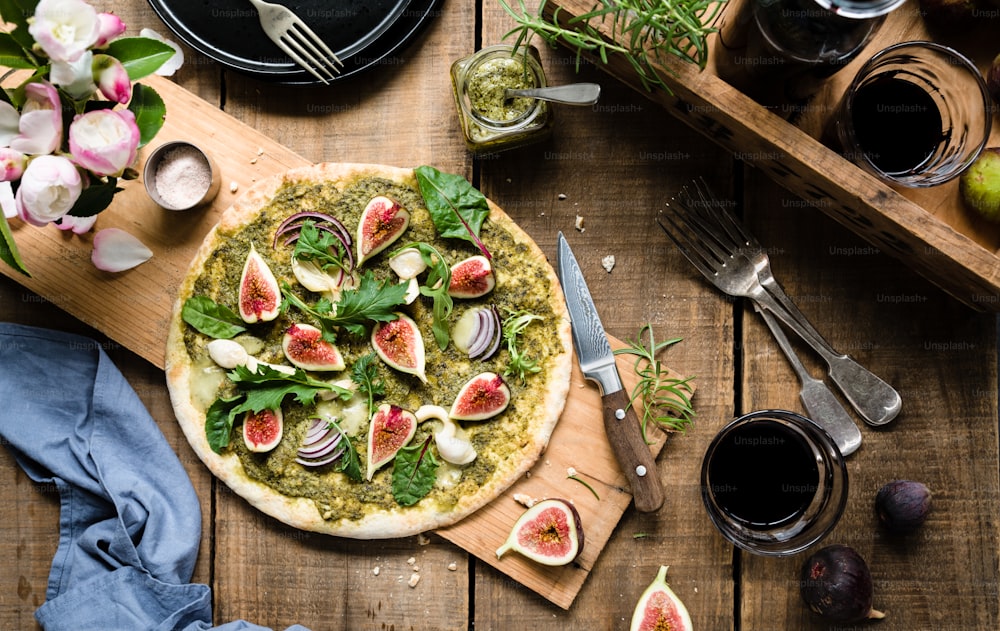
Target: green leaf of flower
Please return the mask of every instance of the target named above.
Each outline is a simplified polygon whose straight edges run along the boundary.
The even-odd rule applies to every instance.
[[[132,89],[132,97],[128,108],[135,116],[140,133],[140,148],[153,139],[162,127],[166,116],[166,106],[162,99],[155,90],[137,82]]]
[[[0,0],[0,17],[4,22],[14,25],[14,29],[10,32],[14,40],[18,42],[23,49],[30,50],[34,43],[34,39],[27,30],[28,25],[27,21],[28,17],[34,14],[37,0]]]
[[[136,81],[153,73],[175,54],[174,48],[165,43],[154,39],[141,37],[125,37],[113,40],[106,48],[105,53],[118,59],[126,70],[131,81]]]
[[[10,68],[25,69],[36,68],[35,60],[30,58],[21,44],[17,42],[12,34],[8,33],[0,33],[0,65]]]
[[[31,277],[21,257],[15,241],[9,227],[6,217],[0,212],[0,257],[6,264],[20,272],[26,276]]]
[[[75,217],[87,217],[95,215],[106,209],[111,203],[115,194],[123,189],[117,186],[117,178],[109,178],[107,182],[91,184],[84,189],[68,214]]]

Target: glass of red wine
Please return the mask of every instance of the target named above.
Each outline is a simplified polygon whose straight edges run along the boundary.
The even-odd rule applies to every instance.
[[[992,122],[990,96],[983,76],[970,60],[950,47],[927,41],[910,41],[892,45],[875,54],[858,72],[841,101],[835,123],[843,155],[887,182],[915,188],[939,185],[958,176],[977,158],[989,139]]]
[[[701,494],[710,519],[724,537],[737,546],[752,553],[768,556],[792,555],[807,549],[827,535],[839,520],[844,510],[848,493],[848,476],[844,459],[832,438],[819,425],[805,417],[785,410],[764,410],[747,414],[728,423],[711,442],[704,457],[701,475]]]

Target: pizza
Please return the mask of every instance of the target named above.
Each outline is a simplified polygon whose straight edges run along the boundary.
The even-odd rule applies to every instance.
[[[569,394],[571,339],[564,298],[555,273],[536,243],[505,213],[462,178],[427,167],[408,169],[378,165],[324,163],[295,169],[256,183],[238,198],[206,236],[182,280],[170,319],[165,372],[174,413],[194,451],[212,473],[257,509],[289,525],[311,531],[359,539],[403,537],[453,524],[499,496],[530,469],[545,449]]]

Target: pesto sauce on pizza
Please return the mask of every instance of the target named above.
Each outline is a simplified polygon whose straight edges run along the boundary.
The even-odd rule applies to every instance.
[[[543,370],[527,377],[527,385],[515,377],[505,378],[513,396],[505,412],[485,421],[461,422],[479,456],[464,467],[440,461],[435,487],[424,501],[435,502],[442,511],[487,483],[500,462],[521,457],[521,439],[532,415],[541,406],[548,363],[564,351],[549,301],[554,290],[544,262],[528,255],[528,247],[517,243],[506,230],[486,220],[479,235],[491,254],[497,283],[492,293],[474,300],[454,299],[453,324],[465,310],[495,303],[502,316],[509,311],[523,310],[542,317],[523,331],[520,344]],[[204,295],[235,310],[241,271],[251,244],[266,261],[280,284],[287,283],[310,305],[320,297],[299,286],[291,270],[292,246],[271,247],[275,229],[287,217],[299,211],[319,211],[338,217],[353,234],[367,201],[380,194],[392,198],[412,214],[408,229],[396,243],[363,264],[360,271],[371,270],[377,279],[399,280],[388,266],[390,254],[411,242],[429,242],[452,264],[479,252],[471,242],[439,238],[419,191],[399,183],[379,178],[360,178],[340,190],[328,183],[293,183],[284,185],[251,223],[219,236],[222,243],[206,260],[203,272],[193,285],[193,295]],[[378,470],[371,481],[352,482],[334,466],[307,468],[295,462],[296,452],[316,409],[296,405],[289,397],[284,404],[284,435],[278,446],[268,453],[251,453],[237,436],[239,421],[229,448],[238,455],[246,475],[285,495],[312,499],[324,520],[357,520],[373,509],[390,510],[399,508],[391,489],[391,463]],[[400,308],[418,323],[425,346],[427,384],[377,361],[379,377],[385,384],[385,394],[374,403],[390,403],[412,411],[427,403],[449,408],[462,385],[471,377],[487,370],[503,375],[510,357],[504,347],[488,361],[471,360],[451,345],[440,350],[431,331],[430,299],[421,296],[412,304]],[[285,363],[280,343],[284,332],[292,323],[311,323],[310,318],[291,307],[272,322],[247,325],[257,358],[274,363]],[[348,368],[342,372],[311,373],[317,378],[330,381],[349,379],[352,364],[371,351],[367,335],[358,337],[341,330],[336,341]],[[184,341],[193,364],[204,366],[209,339],[187,326]],[[351,439],[365,465],[367,424],[357,429]],[[410,444],[420,444],[432,430],[431,422],[421,424]],[[232,394],[232,385],[225,379],[218,395]]]

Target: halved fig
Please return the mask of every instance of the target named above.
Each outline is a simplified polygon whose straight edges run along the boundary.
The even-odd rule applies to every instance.
[[[422,336],[416,323],[405,314],[396,312],[397,319],[391,321],[378,323],[374,328],[371,335],[371,344],[380,358],[391,367],[402,372],[417,376],[422,382],[426,383],[425,367],[425,349]]]
[[[511,397],[509,388],[500,375],[492,372],[484,372],[477,375],[464,384],[456,397],[449,414],[452,418],[460,420],[484,420],[492,417],[504,411],[509,404]]]
[[[306,324],[294,324],[286,330],[282,340],[282,349],[287,359],[294,365],[304,370],[319,371],[339,371],[344,370],[345,366],[344,358],[336,346],[323,338],[322,332],[319,328]]]
[[[525,511],[515,523],[507,540],[496,552],[499,559],[508,551],[513,550],[532,560],[545,565],[554,566],[566,565],[576,559],[584,548],[584,534],[579,513],[570,502],[557,498],[549,498],[536,503]]]
[[[274,320],[280,312],[281,295],[279,286],[272,272],[263,258],[259,255],[251,243],[241,276],[239,290],[239,312],[242,319],[248,323],[264,322]]]
[[[416,431],[417,421],[412,413],[398,406],[389,404],[381,404],[372,417],[369,427],[367,451],[367,468],[366,479],[370,481],[377,470],[392,460],[401,448],[406,446],[412,439]]]
[[[408,226],[410,217],[409,212],[400,206],[396,201],[384,196],[377,196],[369,201],[361,216],[358,226],[356,242],[358,255],[356,264],[360,266],[364,261],[382,251],[402,235]]]
[[[454,264],[451,268],[451,278],[447,293],[454,298],[475,298],[483,296],[492,291],[496,284],[495,277],[490,260],[483,256],[476,255]]]
[[[242,431],[244,442],[248,449],[253,452],[266,452],[275,448],[282,438],[283,430],[283,416],[280,409],[266,409],[259,412],[248,412],[244,418]]]
[[[669,629],[679,631],[691,631],[692,623],[689,614],[681,600],[673,593],[666,581],[667,566],[661,566],[656,577],[643,593],[636,605],[631,622],[630,631],[656,631],[662,629]]]

